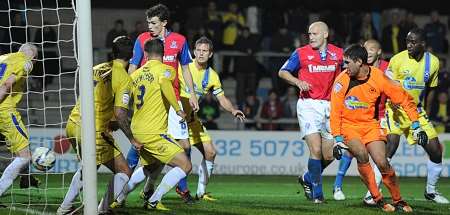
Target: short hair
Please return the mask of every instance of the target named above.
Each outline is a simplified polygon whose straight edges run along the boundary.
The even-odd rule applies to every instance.
[[[418,27],[412,29],[408,32],[414,34],[419,38],[419,40],[423,42],[423,40],[424,42],[426,38],[425,37],[425,31],[423,29],[419,28],[416,28]]]
[[[195,44],[195,48],[198,44],[208,44],[209,46],[209,50],[212,51],[213,51],[213,43],[210,39],[205,36],[204,36],[200,37],[200,38],[196,40]]]
[[[359,59],[361,60],[363,64],[367,64],[368,55],[367,51],[364,47],[359,44],[353,44],[351,45],[345,49],[344,53],[344,57],[345,56],[355,61]]]
[[[148,56],[153,55],[161,56],[161,58],[164,54],[164,45],[163,41],[157,38],[153,38],[155,39],[148,40],[144,45],[144,50],[147,54]]]
[[[115,21],[115,24],[119,24],[124,25],[124,21],[121,19],[119,19]]]
[[[112,48],[113,58],[116,59],[122,59],[126,61],[128,61],[133,55],[133,50],[134,46],[132,41],[129,37],[125,36],[117,36],[113,41]]]
[[[147,18],[157,17],[162,21],[168,21],[170,16],[170,12],[167,6],[166,6],[162,4],[158,4],[150,8],[146,11],[146,14]]]

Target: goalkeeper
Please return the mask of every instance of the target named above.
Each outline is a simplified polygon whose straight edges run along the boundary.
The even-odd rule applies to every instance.
[[[330,117],[331,131],[336,143],[333,153],[338,160],[342,154],[342,147],[347,148],[353,156],[357,159],[359,172],[362,180],[368,188],[372,196],[378,207],[387,212],[392,212],[396,210],[407,212],[411,212],[412,208],[403,200],[400,194],[399,184],[394,170],[387,160],[385,153],[386,149],[386,137],[384,132],[380,125],[376,109],[380,96],[383,94],[387,95],[393,103],[399,104],[413,122],[411,126],[412,132],[416,141],[420,144],[427,141],[426,133],[422,130],[418,121],[419,117],[416,106],[412,97],[396,83],[387,78],[382,71],[373,66],[369,66],[367,62],[368,54],[365,48],[358,44],[355,44],[348,47],[344,52],[344,63],[346,66],[346,70],[338,76],[333,87],[333,91],[331,95],[331,112]],[[375,176],[372,168],[369,162],[369,153],[380,171],[382,175],[382,181],[389,191],[393,201],[393,205],[384,202],[382,195],[379,191],[375,180]]]
[[[29,144],[28,135],[19,113],[16,109],[16,105],[20,102],[23,94],[24,86],[27,76],[32,70],[34,61],[33,60],[37,55],[37,50],[36,46],[27,43],[22,45],[18,52],[2,55],[0,57],[0,133],[5,139],[8,147],[15,157],[11,163],[7,166],[0,179],[0,197],[9,188],[22,169],[26,167],[29,163],[31,156],[29,149]]]

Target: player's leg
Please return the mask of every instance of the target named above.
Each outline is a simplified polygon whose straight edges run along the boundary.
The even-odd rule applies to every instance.
[[[182,121],[181,117],[176,114],[175,110],[171,107],[169,110],[168,123],[168,132],[178,143],[184,150],[188,158],[190,159],[191,147],[189,140],[189,135],[188,126],[186,121]],[[179,195],[183,200],[186,203],[192,204],[194,201],[189,191],[187,181],[187,177],[180,181],[178,185],[176,190]],[[189,118],[191,112],[192,112],[190,108],[188,99],[183,98],[179,103],[181,108],[186,111]]]
[[[214,146],[211,140],[209,140],[195,145],[203,155],[203,158],[198,170],[198,175],[199,175],[197,191],[196,196],[198,199],[202,199],[210,201],[215,201],[216,199],[214,198],[206,192],[206,188],[213,171],[214,167],[214,162],[216,154],[216,151]]]
[[[119,152],[120,153],[111,160],[103,164],[114,173],[112,180],[108,183],[107,189],[103,198],[99,205],[99,210],[98,208],[99,213],[106,212],[109,210],[111,203],[117,199],[121,195],[123,195],[126,186],[127,186],[129,179],[131,175],[131,171],[123,155]]]
[[[373,141],[367,144],[367,149],[376,165],[380,171],[382,175],[382,181],[389,191],[391,195],[394,207],[395,207],[399,210],[406,212],[412,212],[412,208],[403,200],[400,194],[400,190],[398,178],[396,176],[395,171],[389,163],[387,159],[385,154],[386,150],[385,142],[377,140],[378,141]]]
[[[400,135],[398,134],[388,134],[387,137],[387,141],[388,143],[386,145],[386,157],[390,159],[394,156],[398,148],[400,141]]]
[[[426,189],[424,194],[426,199],[431,200],[437,203],[448,204],[450,201],[437,191],[436,186],[441,174],[443,168],[442,163],[442,146],[439,141],[437,137],[430,139],[428,144],[423,147],[429,156],[429,160],[427,164],[427,182]]]
[[[191,172],[192,166],[190,161],[184,152],[180,150],[167,164],[173,167],[170,171],[168,171],[162,179],[161,182],[153,194],[148,201],[148,204],[144,205],[144,207],[164,210],[168,210],[160,202],[163,196],[168,192],[183,178]]]
[[[154,160],[158,162],[156,162],[153,164],[143,169],[147,172],[146,173],[147,179],[144,185],[143,192],[141,196],[144,199],[149,199],[153,194],[155,189],[155,185],[157,180],[165,165],[158,161],[159,160]]]
[[[138,165],[139,159],[139,154],[137,150],[133,147],[130,147],[130,148],[127,154],[127,161],[128,165],[131,170],[134,170],[137,165]]]
[[[0,132],[11,145],[8,145],[9,149],[15,156],[12,162],[7,166],[2,175],[0,179],[0,196],[2,196],[7,189],[11,186],[13,182],[18,176],[21,170],[27,166],[31,158],[31,154],[29,148],[28,136],[26,132],[25,127],[22,122],[19,113],[14,112],[10,115],[6,114],[0,114]]]
[[[351,164],[353,157],[347,150],[342,157],[339,164],[338,172],[337,172],[334,184],[333,192],[333,196],[335,200],[345,200],[345,196],[342,190],[343,180],[345,175]]]
[[[310,183],[312,188],[312,197],[313,201],[319,203],[323,201],[322,180],[321,174],[322,172],[322,150],[321,145],[322,139],[319,133],[310,134],[305,136],[305,140],[308,146],[310,153],[310,157],[308,161],[308,172],[303,175],[303,177],[306,183]]]

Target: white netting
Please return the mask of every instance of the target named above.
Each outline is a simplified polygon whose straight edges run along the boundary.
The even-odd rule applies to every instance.
[[[20,213],[33,214],[54,213],[61,202],[70,183],[72,174],[64,174],[68,172],[73,173],[78,167],[75,154],[71,151],[71,147],[67,140],[59,141],[61,136],[65,134],[66,123],[71,110],[75,104],[77,96],[76,85],[78,67],[75,46],[75,9],[72,0],[0,0],[0,54],[16,52],[21,44],[28,42],[35,44],[39,49],[39,56],[33,70],[27,79],[22,101],[17,108],[28,131],[31,151],[40,145],[53,149],[57,154],[56,166],[50,171],[45,173],[32,169],[30,173],[41,181],[39,188],[21,189],[19,184],[20,178],[16,179],[13,185],[0,199],[0,214],[11,214]],[[0,137],[2,143],[0,147],[0,162],[2,173],[13,157],[5,145],[4,138]],[[29,172],[23,172],[24,176]]]

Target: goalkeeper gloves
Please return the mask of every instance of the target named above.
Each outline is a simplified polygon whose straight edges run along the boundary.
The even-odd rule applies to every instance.
[[[344,143],[344,139],[343,137],[339,135],[340,136],[335,136],[334,139],[333,151],[333,155],[335,159],[339,160],[341,159],[343,154],[343,150],[348,150],[348,148]]]
[[[428,142],[428,137],[426,133],[420,126],[420,125],[419,121],[414,121],[411,126],[413,138],[414,141],[417,141],[417,145],[418,144],[422,146],[425,146]]]

